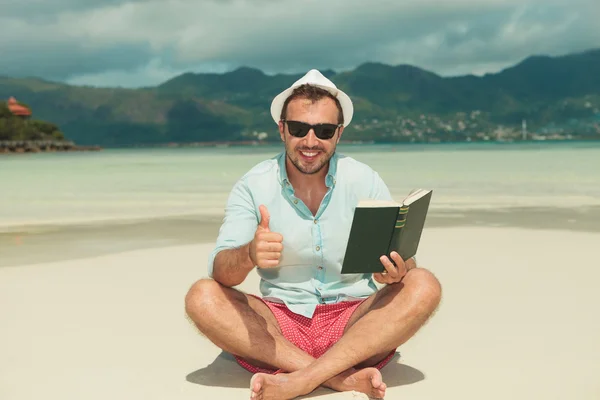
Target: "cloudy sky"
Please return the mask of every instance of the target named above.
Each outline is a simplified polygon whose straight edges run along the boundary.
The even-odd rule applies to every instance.
[[[416,65],[444,76],[496,72],[533,54],[559,55],[600,47],[600,0],[264,0],[0,0],[0,76],[32,76],[78,84],[135,87],[157,84],[183,72],[225,72],[241,66],[257,67],[267,73],[304,72],[311,68],[349,70],[367,61]]]

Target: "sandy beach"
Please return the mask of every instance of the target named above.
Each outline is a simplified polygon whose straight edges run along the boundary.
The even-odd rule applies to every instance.
[[[596,288],[600,275],[600,260],[595,250],[600,242],[600,233],[509,228],[465,227],[426,229],[419,253],[419,263],[433,271],[443,283],[444,297],[438,313],[416,336],[400,348],[395,360],[382,371],[388,390],[386,399],[425,399],[440,398],[487,399],[600,399],[600,384],[596,376],[600,360],[600,319],[596,318],[600,295]],[[190,284],[206,275],[206,260],[213,243],[139,250],[63,261],[0,268],[0,398],[8,400],[51,399],[202,399],[207,398],[248,399],[249,374],[197,332],[184,316],[183,299]],[[355,393],[337,393],[321,388],[308,396],[335,399],[367,398]],[[258,281],[255,274],[239,288],[257,294]]]

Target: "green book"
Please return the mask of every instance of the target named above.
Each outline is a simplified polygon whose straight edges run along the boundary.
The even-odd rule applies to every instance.
[[[392,251],[398,252],[404,261],[416,255],[432,195],[432,190],[417,189],[413,191],[399,204],[395,202],[372,200],[360,201],[355,210],[341,272],[342,274],[363,273],[379,273],[385,270],[380,260],[381,255],[389,256]]]

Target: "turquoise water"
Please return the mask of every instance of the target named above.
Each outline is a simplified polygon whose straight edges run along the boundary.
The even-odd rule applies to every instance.
[[[255,164],[281,151],[281,146],[258,146],[254,147],[204,148],[115,149],[87,153],[62,153],[0,156],[0,227],[14,227],[18,225],[161,217],[177,215],[220,215],[231,187],[240,176]],[[377,170],[388,184],[394,196],[400,199],[415,187],[434,188],[433,209],[479,209],[521,206],[551,206],[573,207],[600,204],[600,143],[539,143],[526,144],[384,145],[340,145],[339,152],[353,157],[368,164]]]

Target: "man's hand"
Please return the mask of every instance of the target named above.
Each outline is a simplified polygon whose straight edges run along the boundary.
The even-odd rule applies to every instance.
[[[374,273],[373,276],[374,280],[382,284],[391,284],[400,282],[409,270],[416,267],[415,261],[411,258],[405,262],[398,253],[394,251],[389,255],[396,265],[394,265],[387,256],[381,256],[380,259],[385,269],[384,273]]]
[[[266,206],[262,205],[259,208],[261,219],[256,231],[254,237],[249,246],[249,253],[251,261],[259,268],[272,268],[278,266],[283,248],[282,242],[283,238],[281,234],[270,231],[269,226],[270,216]]]

